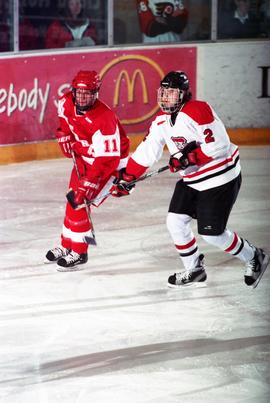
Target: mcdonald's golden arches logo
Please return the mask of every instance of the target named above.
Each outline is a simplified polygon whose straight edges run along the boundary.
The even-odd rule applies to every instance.
[[[114,67],[118,67],[116,77],[113,81],[115,81],[115,85],[113,95],[113,107],[120,107],[121,91],[122,86],[126,85],[127,98],[127,102],[137,105],[133,109],[137,110],[140,116],[132,117],[126,117],[120,120],[124,124],[134,124],[143,122],[154,115],[158,111],[159,107],[156,103],[156,97],[154,97],[154,105],[151,106],[151,102],[153,102],[150,98],[149,90],[148,86],[149,78],[145,77],[145,74],[142,69],[138,67],[138,63],[136,61],[144,62],[153,70],[158,77],[159,81],[163,78],[164,74],[159,65],[150,58],[143,55],[124,55],[114,59],[104,66],[100,72],[101,79]],[[133,72],[129,72],[124,63],[122,70],[120,64],[135,60]],[[135,99],[135,91],[138,86],[140,86],[142,96],[141,99]],[[145,108],[149,105],[151,109],[145,112]],[[143,113],[140,113],[142,108],[141,105],[144,105],[143,109]]]
[[[128,73],[125,69],[119,73],[116,83],[113,104],[115,106],[119,105],[119,101],[120,87],[122,79],[124,78],[127,84],[128,98],[128,102],[133,102],[134,100],[134,93],[135,83],[137,76],[139,76],[142,87],[143,95],[143,100],[144,104],[148,103],[149,102],[147,89],[144,76],[141,70],[139,69],[134,70],[131,80]]]

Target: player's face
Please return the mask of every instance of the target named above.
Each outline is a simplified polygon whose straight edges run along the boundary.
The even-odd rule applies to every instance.
[[[157,100],[160,107],[164,112],[175,112],[179,106],[179,100],[180,90],[176,88],[168,88],[160,87],[158,90]]]
[[[72,17],[75,18],[81,13],[82,7],[81,0],[69,0],[68,5],[69,10]]]
[[[239,12],[240,12],[240,14],[244,16],[249,12],[250,4],[249,0],[235,0],[235,3],[237,7]]]
[[[90,107],[93,105],[97,98],[97,91],[93,91],[85,89],[79,88],[75,90],[75,102],[77,106],[82,107]]]

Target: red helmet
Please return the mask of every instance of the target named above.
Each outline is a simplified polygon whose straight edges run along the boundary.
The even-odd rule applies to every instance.
[[[98,97],[98,92],[101,85],[101,81],[99,76],[96,71],[79,71],[72,81],[73,100],[75,104],[77,111],[83,113],[92,107]]]
[[[101,85],[101,81],[99,76],[97,72],[95,71],[79,71],[72,81],[72,87],[75,89],[81,88],[83,89],[87,89],[93,91],[98,91]]]

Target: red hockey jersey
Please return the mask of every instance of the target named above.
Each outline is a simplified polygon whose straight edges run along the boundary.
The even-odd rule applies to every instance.
[[[178,42],[182,39],[180,35],[186,26],[188,19],[188,12],[181,0],[171,0],[166,2],[157,0],[137,0],[137,10],[139,18],[140,26],[143,36],[143,42],[147,43],[150,42]]]
[[[111,175],[115,170],[125,166],[125,160],[127,159],[129,151],[129,140],[115,113],[104,103],[97,99],[95,103],[85,114],[78,114],[74,105],[72,92],[68,92],[58,101],[58,115],[60,122],[60,130],[67,134],[71,134],[73,140],[76,144],[74,148],[79,151],[81,157],[85,163],[91,165],[91,170],[92,174],[103,179]]]

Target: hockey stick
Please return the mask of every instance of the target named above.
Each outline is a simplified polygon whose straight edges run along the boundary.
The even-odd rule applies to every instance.
[[[91,220],[90,206],[87,201],[88,200],[84,199],[85,208],[87,213],[88,219],[91,227],[91,231],[92,237],[86,236],[84,238],[85,242],[90,245],[97,245],[93,223],[92,218]],[[73,150],[72,149],[71,153],[74,165],[78,179],[80,180],[80,175],[76,159],[75,155]]]
[[[130,182],[121,182],[125,185],[132,185],[151,177],[158,175],[160,173],[165,171],[169,169],[169,164],[158,169],[152,171],[143,175],[137,179],[134,180]]]
[[[154,170],[150,172],[143,175],[137,179],[134,180],[130,182],[123,181],[122,184],[127,185],[134,185],[138,182],[142,181],[146,179],[157,175],[160,173],[165,171],[169,169],[169,165],[167,165],[155,170]],[[90,205],[94,202],[97,202],[111,195],[111,192],[109,192],[100,197],[91,200],[87,200],[88,205]]]

